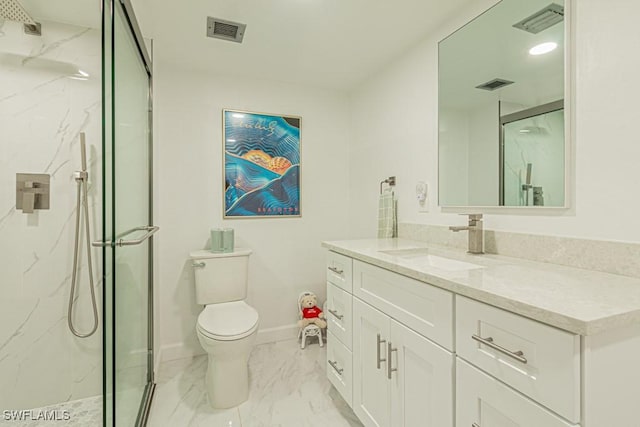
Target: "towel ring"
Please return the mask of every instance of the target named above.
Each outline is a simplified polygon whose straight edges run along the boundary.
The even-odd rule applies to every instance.
[[[383,190],[383,184],[387,184],[391,187],[395,186],[396,184],[396,177],[394,176],[392,176],[380,182],[380,194],[382,194]]]

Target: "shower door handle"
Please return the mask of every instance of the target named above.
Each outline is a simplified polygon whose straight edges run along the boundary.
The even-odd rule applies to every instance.
[[[125,232],[117,236],[117,240],[113,241],[109,240],[105,241],[96,241],[92,242],[92,246],[97,247],[132,246],[141,244],[149,238],[159,230],[159,226],[142,226],[140,227],[136,227]],[[137,239],[133,240],[126,240],[121,238],[137,231],[148,231],[144,235]]]

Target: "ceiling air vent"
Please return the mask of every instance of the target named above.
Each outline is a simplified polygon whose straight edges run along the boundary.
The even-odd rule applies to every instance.
[[[246,24],[239,23],[211,17],[207,17],[207,36],[214,38],[241,43],[243,39],[246,27]]]
[[[513,25],[513,27],[526,31],[533,34],[536,34],[564,20],[564,6],[553,3],[548,6],[523,20]]]
[[[515,82],[503,79],[497,78],[482,84],[478,86],[476,86],[477,89],[481,89],[491,91],[498,89],[511,84]]]

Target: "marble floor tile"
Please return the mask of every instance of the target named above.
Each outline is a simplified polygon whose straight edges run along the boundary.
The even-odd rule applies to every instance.
[[[13,419],[6,419],[10,416],[0,412],[0,426],[15,427],[45,427],[49,426],[78,427],[93,427],[102,425],[102,395],[57,404],[44,407],[31,409],[29,412],[23,410],[21,416],[23,420]]]
[[[204,376],[208,362],[206,356],[200,356],[192,359],[183,359],[166,363],[161,366],[160,371],[156,379],[157,385],[147,426],[151,427],[180,426],[189,427],[205,426],[216,427],[241,427],[238,410],[234,408],[229,410],[214,410],[208,405],[204,382]]]
[[[291,340],[255,346],[249,362],[251,384],[249,400],[236,408],[225,410],[214,410],[208,405],[204,383],[207,361],[206,356],[163,363],[156,378],[158,384],[150,416],[148,427],[195,427],[199,426],[250,427],[358,427],[362,426],[348,406],[326,379],[325,364],[326,350],[313,343],[301,350],[297,341]]]

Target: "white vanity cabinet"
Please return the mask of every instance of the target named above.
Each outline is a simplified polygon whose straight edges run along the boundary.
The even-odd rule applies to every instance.
[[[415,426],[436,427],[453,425],[453,393],[452,389],[453,367],[453,355],[449,352],[357,298],[354,301],[353,402],[354,412],[366,426],[411,427]]]
[[[456,370],[456,391],[457,395],[456,412],[456,427],[569,427],[574,426],[546,409],[523,396],[494,378],[484,373],[461,359],[457,357]]]
[[[458,356],[574,423],[580,422],[580,336],[535,321],[461,296],[456,296],[456,350]]]
[[[389,427],[440,427],[453,425],[454,406],[453,383],[454,356],[451,352],[426,337],[435,338],[452,347],[453,319],[453,294],[356,260],[351,265],[342,260],[341,266],[349,265],[354,274],[351,278],[339,276],[339,283],[351,282],[356,295],[348,294],[352,303],[351,313],[345,306],[345,287],[336,287],[336,271],[329,270],[327,274],[328,348],[328,377],[366,426]],[[347,342],[352,350],[352,360],[350,371],[347,362],[340,363],[341,374],[337,376],[335,347],[345,351]],[[344,383],[349,377],[353,383],[352,390],[346,390]],[[414,330],[401,322],[409,324]]]
[[[352,287],[352,259],[329,251],[327,259],[327,296],[325,318],[327,322],[327,375],[330,381],[350,406],[352,405],[353,377],[352,360],[353,362],[352,347],[352,297],[351,293]]]
[[[327,297],[325,318],[330,332],[351,351],[352,348],[352,295],[341,289],[329,281],[327,284]]]
[[[640,327],[634,322],[610,326],[577,317],[554,318],[555,310],[538,316],[542,320],[550,316],[556,320],[545,323],[494,306],[471,298],[480,295],[486,299],[486,281],[463,286],[453,281],[450,289],[444,281],[445,289],[411,278],[414,274],[387,261],[384,268],[329,251],[327,266],[328,354],[327,375],[366,427],[640,427]],[[509,307],[520,298],[516,292],[512,301],[498,295],[503,282],[495,282],[498,292],[487,297]],[[505,284],[514,287],[518,277],[504,277]],[[575,274],[582,280],[585,272],[567,270],[567,278]],[[598,295],[589,298],[588,303],[599,307]],[[463,297],[464,286],[476,292]],[[361,258],[373,262],[369,251]],[[523,284],[523,296],[531,289]],[[602,280],[616,280],[610,276],[603,276]],[[551,277],[564,278],[554,271]],[[607,315],[616,308],[607,306]],[[635,315],[632,306],[627,312]],[[580,295],[579,289],[572,294]]]

